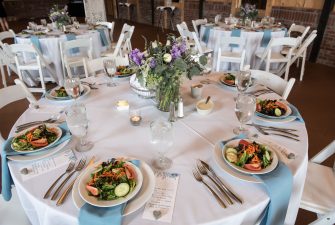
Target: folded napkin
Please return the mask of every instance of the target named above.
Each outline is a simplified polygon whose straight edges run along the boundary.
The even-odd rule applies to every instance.
[[[204,27],[206,28],[205,29],[204,33],[202,37],[202,41],[206,43],[207,44],[209,40],[210,32],[210,31],[213,27],[213,25],[208,25]]]
[[[231,33],[231,37],[240,37],[241,35],[241,29],[233,29]],[[234,48],[232,47],[237,47],[240,45],[236,44],[230,44],[230,47]]]
[[[38,36],[34,35],[33,34],[30,38],[31,41],[35,48],[38,49],[42,54],[42,50]]]
[[[112,207],[96,207],[87,203],[84,204],[81,208],[79,214],[79,225],[107,225],[105,224],[121,225],[122,223],[122,215],[127,203],[128,202]],[[138,160],[131,160],[130,162],[137,166],[138,168],[140,165],[140,161]]]
[[[11,186],[13,183],[13,181],[10,173],[9,170],[7,162],[7,155],[11,155],[34,154],[32,153],[20,153],[15,151],[11,148],[11,144],[12,138],[8,138],[4,143],[2,147],[1,157],[2,161],[2,166],[1,170],[2,174],[2,195],[5,201],[9,201],[10,200],[12,195],[11,190]],[[62,129],[62,136],[59,140],[43,150],[44,151],[56,146],[71,138],[71,135],[67,126],[65,122],[58,126]]]
[[[72,33],[68,33],[67,35],[66,33],[66,37],[68,41],[75,40],[76,40],[76,35]],[[75,48],[70,49],[70,53],[72,54],[76,54],[80,52],[79,48],[77,47]]]
[[[267,46],[271,39],[271,31],[272,33],[271,29],[265,29],[263,32],[263,37],[261,41],[261,47],[267,47]]]
[[[304,121],[301,115],[298,110],[294,105],[290,104],[287,105],[291,108],[292,112],[290,115],[282,118],[276,118],[272,116],[265,115],[260,113],[256,113],[258,116],[269,119],[276,121],[285,120],[289,118],[293,118],[294,116],[295,120],[296,120],[300,122],[304,123]]]
[[[283,163],[279,160],[278,166],[271,172],[266,174],[260,175],[252,175],[261,181],[265,188],[270,198],[270,202],[266,209],[265,214],[260,224],[261,225],[271,225],[273,224],[280,225],[284,224],[285,219],[290,198],[292,190],[292,186],[293,180],[292,174],[288,167]]]
[[[108,46],[108,41],[104,31],[104,29],[97,29],[98,33],[99,31],[102,46]]]

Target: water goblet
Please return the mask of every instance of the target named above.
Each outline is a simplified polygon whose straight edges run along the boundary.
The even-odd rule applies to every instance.
[[[42,26],[45,27],[47,26],[47,20],[45,19],[41,19],[40,21]]]
[[[114,78],[116,71],[116,66],[115,59],[106,59],[108,60],[104,60],[103,62],[106,76],[109,78],[107,84],[108,87],[114,87],[117,85],[114,82],[113,78]]]
[[[239,93],[240,94],[245,92],[250,85],[251,83],[251,72],[248,70],[244,71],[241,71],[237,74],[235,82],[236,84],[237,89]]]
[[[65,111],[66,116],[66,120],[68,127],[70,131],[75,137],[79,138],[79,141],[75,146],[76,151],[81,152],[90,150],[95,145],[91,142],[86,141],[87,132],[88,128],[88,122],[86,110],[85,106],[82,104],[76,104],[71,106]]]
[[[249,132],[244,126],[247,122],[251,120],[253,116],[256,109],[256,101],[255,97],[251,95],[241,94],[236,99],[235,113],[240,123],[239,127],[234,128],[233,132],[237,135],[242,134],[246,134],[247,136]]]
[[[161,119],[151,122],[150,126],[151,142],[158,154],[158,157],[153,160],[153,166],[158,169],[164,170],[169,169],[172,165],[172,160],[166,157],[165,155],[170,148],[172,147],[173,143],[173,125],[171,122],[163,120],[164,119]]]
[[[64,87],[68,95],[75,99],[76,100],[80,95],[80,79],[78,78],[67,78],[69,79],[65,79],[64,83]]]

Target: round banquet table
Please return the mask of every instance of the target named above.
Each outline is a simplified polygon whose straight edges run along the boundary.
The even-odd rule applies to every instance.
[[[175,172],[180,174],[173,216],[172,224],[257,224],[269,202],[269,198],[262,184],[246,182],[230,175],[220,168],[213,160],[213,152],[215,144],[221,140],[225,140],[234,136],[232,129],[238,125],[234,110],[234,97],[237,91],[218,82],[220,74],[214,73],[205,77],[214,81],[204,86],[203,96],[211,96],[215,104],[214,110],[208,116],[202,116],[197,113],[194,106],[197,100],[193,99],[190,94],[190,85],[204,79],[204,77],[198,77],[185,81],[181,89],[184,102],[185,117],[174,122],[174,134],[175,138],[173,147],[167,154],[173,161],[173,165],[169,172]],[[150,122],[161,117],[167,118],[169,113],[164,113],[156,109],[153,100],[140,98],[130,89],[128,81],[119,82],[117,87],[111,88],[101,84],[98,90],[93,90],[86,96],[79,100],[86,105],[89,121],[88,139],[95,144],[93,150],[83,153],[89,158],[94,155],[99,160],[105,160],[117,156],[126,156],[138,158],[150,164],[155,152],[150,143],[149,126]],[[27,214],[33,225],[43,225],[78,224],[79,211],[75,206],[70,195],[62,206],[56,206],[55,201],[41,198],[55,178],[65,171],[66,166],[31,179],[23,181],[20,169],[31,162],[9,161],[9,167],[21,202]],[[296,154],[294,161],[283,157],[282,153],[277,152],[279,158],[289,167],[293,175],[293,186],[285,223],[294,225],[299,207],[307,169],[307,160],[308,138],[305,124],[295,121],[278,126],[297,129],[301,141],[299,142],[277,136],[259,136],[260,140],[269,141]],[[201,159],[210,163],[217,173],[232,190],[244,200],[243,205],[236,203],[224,209],[219,206],[215,199],[203,185],[195,180],[192,174],[196,159]],[[24,122],[47,118],[65,105],[42,98],[40,102],[40,109],[29,109],[17,120],[16,125]],[[129,121],[128,112],[116,110],[115,103],[119,100],[128,100],[131,107],[140,107],[143,119],[140,126],[132,126]],[[127,225],[148,224],[157,224],[157,222],[142,218],[143,208],[125,217],[122,223]],[[87,82],[101,82],[101,78],[88,77]],[[65,149],[69,149],[72,144],[72,140]],[[251,131],[256,132],[252,127]],[[78,152],[74,152],[80,157]],[[13,135],[14,127],[11,133]]]
[[[55,70],[57,80],[55,81],[59,84],[62,84],[64,77],[62,67],[60,48],[60,41],[66,41],[66,35],[62,32],[55,30],[56,31],[49,32],[45,35],[40,35],[39,40],[43,57],[49,62],[52,62],[52,66]],[[89,30],[87,25],[81,25],[79,29],[73,30],[75,34],[77,39],[85,39],[92,38],[92,54],[93,58],[99,58],[102,52],[106,51],[107,47],[102,45],[100,34],[97,30]],[[31,43],[30,35],[24,34],[16,36],[16,43]],[[107,40],[109,43],[109,36],[108,29],[104,29]]]
[[[247,31],[242,29],[241,33],[241,37],[246,39],[245,48],[246,53],[245,58],[245,65],[250,65],[254,69],[257,64],[256,56],[255,54],[259,52],[263,52],[266,48],[261,46],[261,42],[263,37],[264,32],[260,31],[254,32],[256,31]],[[220,38],[222,38],[226,36],[230,36],[232,31],[225,29],[219,26],[214,26],[209,32],[209,37],[207,43],[201,42],[209,48],[214,50],[213,69],[215,69],[218,55],[219,43]],[[223,63],[220,68],[221,71],[234,70],[239,70],[239,66],[235,62],[230,69],[228,63]],[[285,31],[280,29],[276,29],[271,32],[271,37],[277,38],[285,36]],[[200,29],[200,40],[202,40],[205,32],[206,26],[202,25]],[[234,47],[232,51],[235,52],[241,52],[241,47]],[[275,47],[277,48],[273,48],[273,52],[280,52],[282,49]],[[229,47],[225,48],[227,49],[223,49],[223,51],[231,51]]]

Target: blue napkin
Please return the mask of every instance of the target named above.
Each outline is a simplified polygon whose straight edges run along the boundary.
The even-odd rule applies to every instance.
[[[108,46],[108,43],[107,38],[105,34],[104,29],[98,29],[96,30],[100,33],[100,37],[102,46]]]
[[[2,174],[2,195],[5,201],[9,201],[10,200],[12,195],[11,190],[11,186],[13,183],[13,181],[10,173],[9,170],[7,162],[7,155],[15,155],[30,154],[28,153],[20,153],[13,150],[12,151],[11,144],[12,138],[8,138],[5,142],[2,147],[1,157],[2,161],[2,166],[1,170]],[[47,150],[58,145],[71,138],[71,135],[67,126],[65,122],[58,126],[62,129],[62,137],[55,143],[51,145],[43,151]]]
[[[33,34],[30,38],[30,39],[32,43],[35,47],[37,49],[42,53],[42,50],[38,36],[34,35]]]
[[[202,41],[206,43],[207,44],[209,40],[210,32],[210,30],[214,27],[211,25],[207,25],[206,27],[205,25],[205,30],[203,35],[202,37]]]
[[[267,46],[271,39],[271,30],[269,29],[265,29],[263,32],[263,37],[261,41],[261,47],[267,47]]]
[[[280,118],[276,118],[272,116],[270,116],[257,112],[256,111],[256,115],[260,116],[261,117],[270,119],[275,121],[286,120],[287,118],[291,118],[294,117],[295,119],[296,120],[300,122],[304,123],[304,121],[301,115],[298,110],[294,105],[290,104],[287,105],[291,108],[292,112],[291,114],[285,117]]]
[[[292,190],[292,186],[293,180],[292,174],[288,167],[283,163],[279,160],[278,166],[271,172],[266,174],[260,175],[252,175],[263,182],[261,183],[263,184],[270,198],[270,202],[266,209],[265,214],[260,224],[261,225],[274,225],[272,224],[280,225],[284,224],[285,219],[290,198]]]
[[[241,35],[241,29],[233,29],[231,33],[231,37],[240,37]],[[236,44],[230,44],[230,47],[234,48],[232,47],[237,47],[240,45]]]
[[[67,33],[69,34],[66,34],[66,37],[68,41],[75,40],[76,40],[76,38],[75,34],[71,33]],[[70,49],[70,53],[72,54],[76,54],[80,52],[79,48],[77,47],[75,48]]]
[[[79,225],[107,225],[105,224],[121,225],[122,221],[122,215],[127,203],[128,202],[112,207],[96,207],[87,203],[84,204],[81,208],[79,214]],[[140,165],[140,161],[138,160],[131,160],[130,162],[137,166],[138,168]]]

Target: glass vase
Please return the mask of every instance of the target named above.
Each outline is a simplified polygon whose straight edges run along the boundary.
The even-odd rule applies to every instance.
[[[167,84],[162,83],[156,90],[156,94],[157,108],[160,110],[165,112],[169,112],[170,110],[170,103],[173,102],[177,105],[180,94],[179,96],[179,91],[180,85],[178,84]]]

